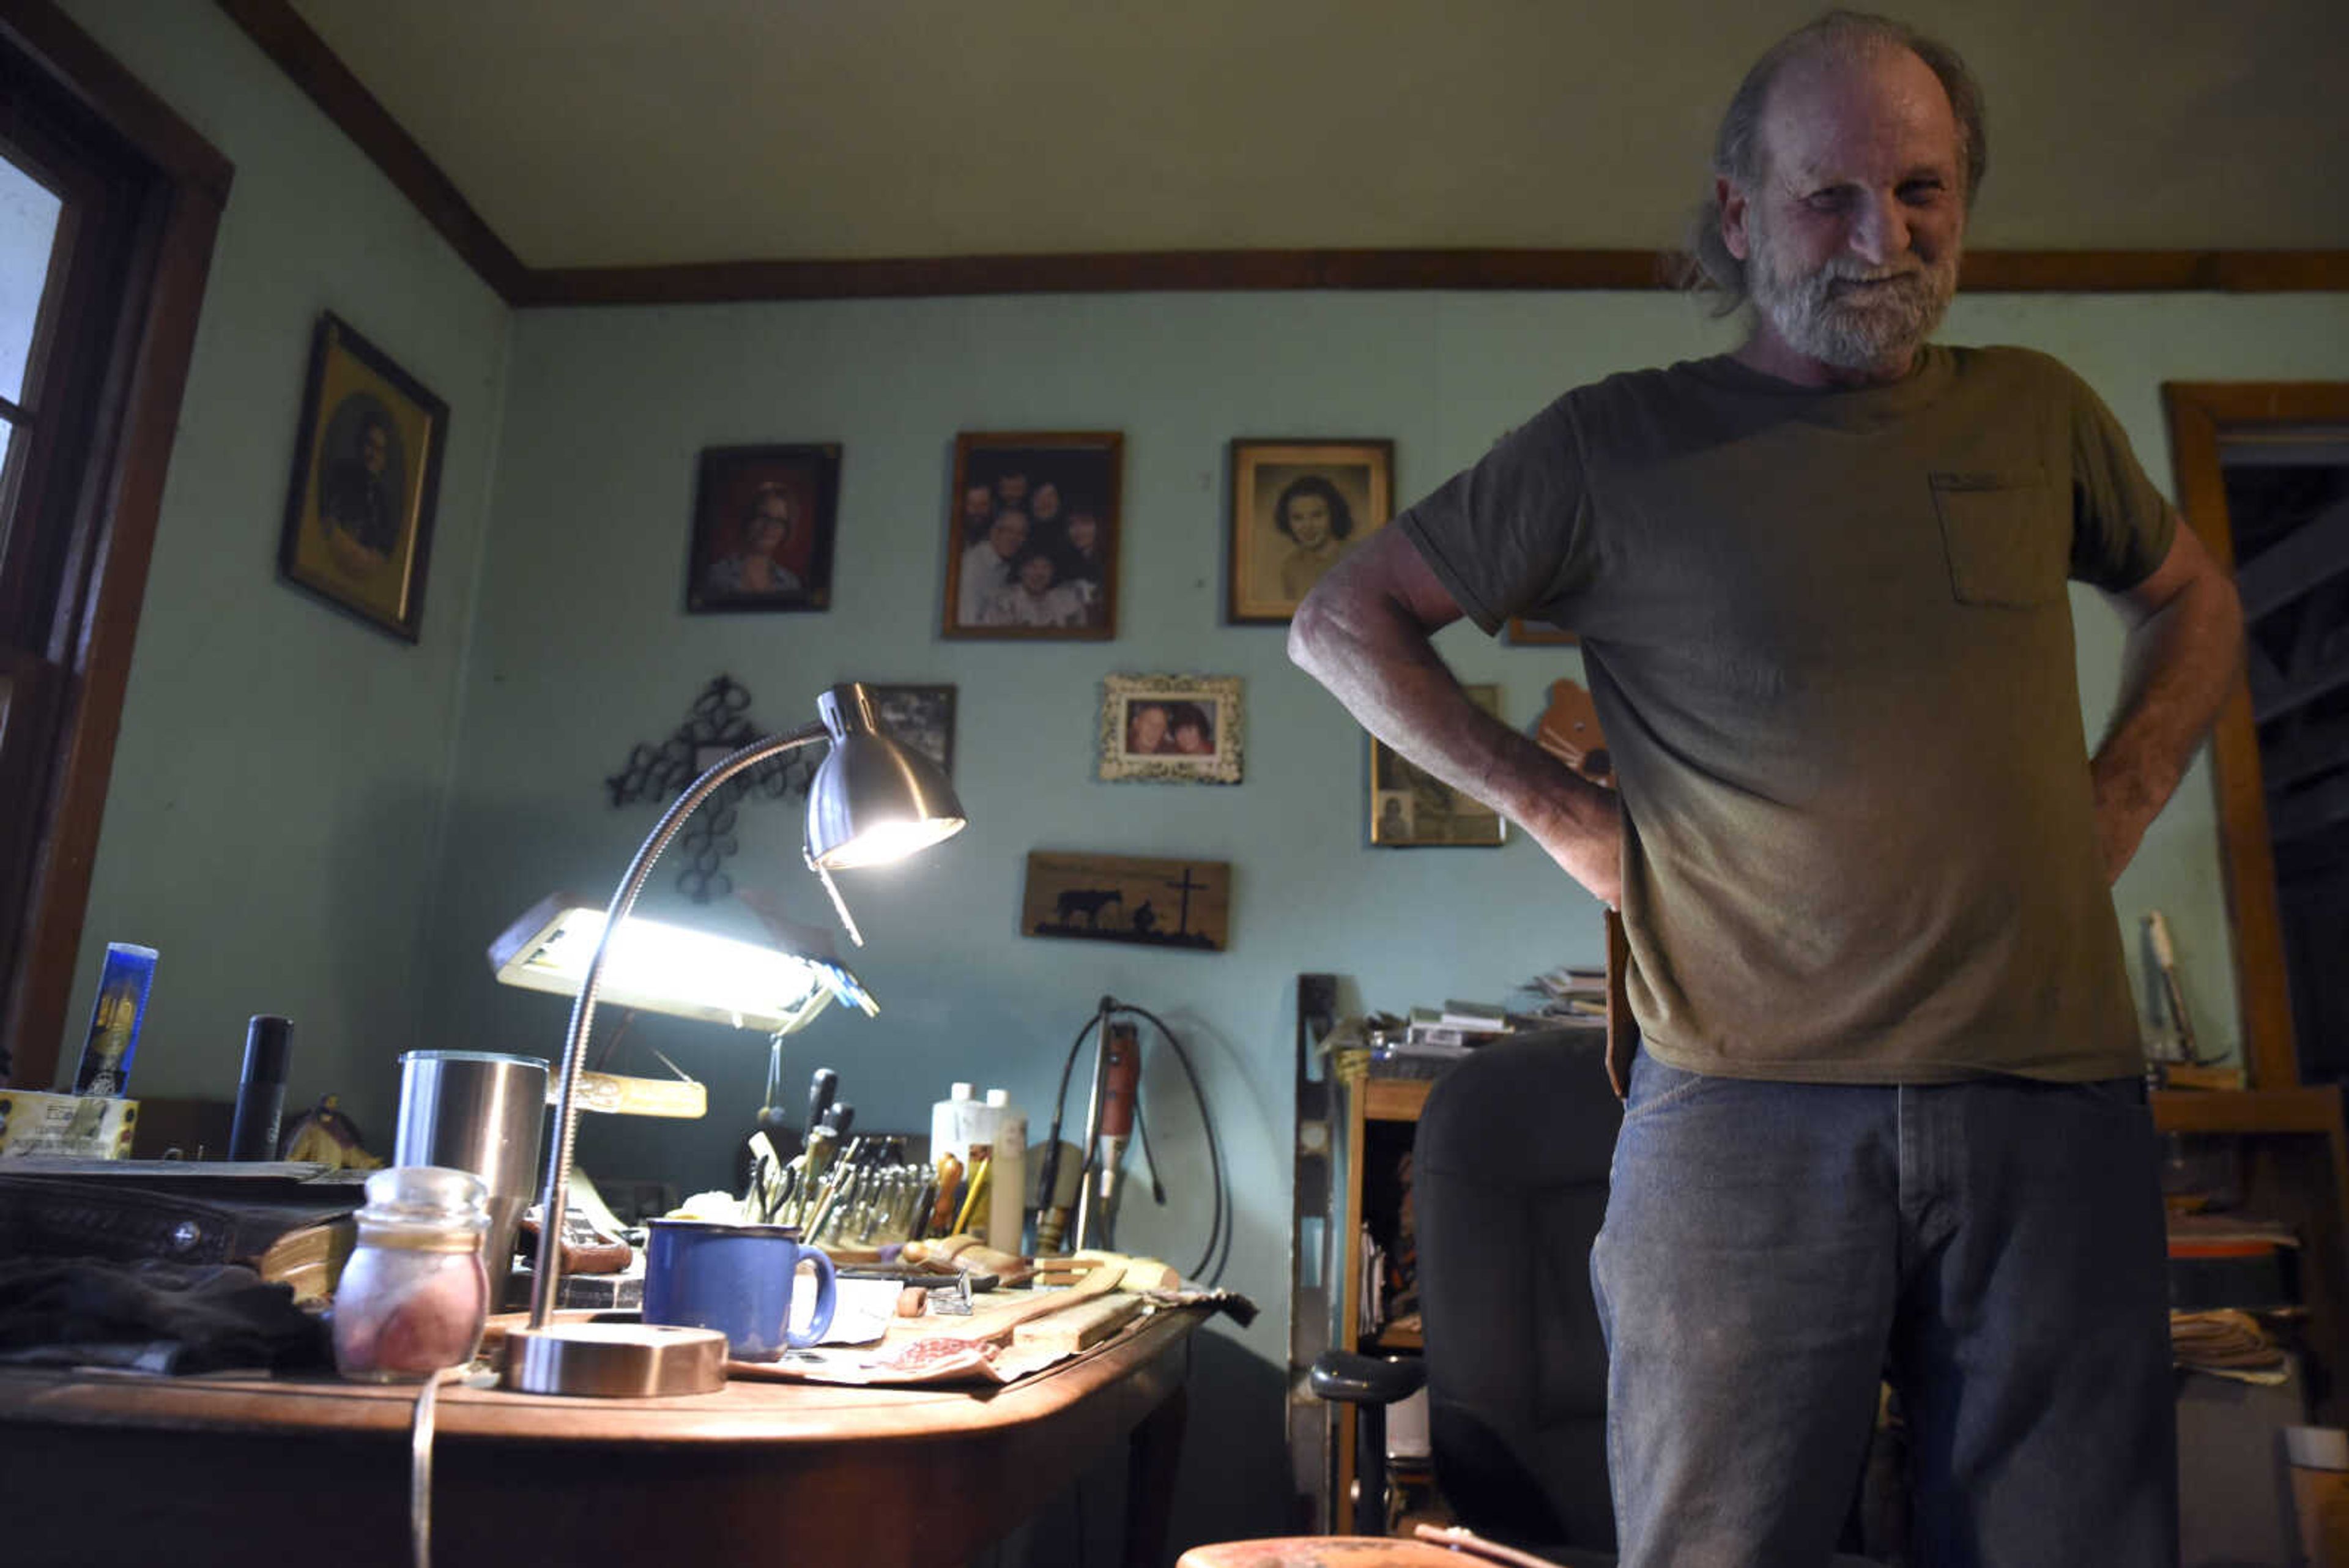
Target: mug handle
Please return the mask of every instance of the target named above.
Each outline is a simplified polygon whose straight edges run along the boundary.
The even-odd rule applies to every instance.
[[[830,1257],[817,1247],[802,1246],[800,1257],[814,1263],[819,1277],[818,1294],[805,1334],[785,1333],[788,1344],[791,1348],[808,1348],[816,1345],[831,1326],[836,1303],[836,1278],[834,1266]]]

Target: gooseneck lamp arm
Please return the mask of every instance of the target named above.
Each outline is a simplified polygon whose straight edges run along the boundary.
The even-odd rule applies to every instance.
[[[544,1329],[554,1311],[559,1281],[563,1218],[567,1210],[568,1182],[577,1126],[576,1084],[595,1014],[605,956],[616,933],[629,916],[657,860],[692,812],[731,778],[780,754],[828,737],[827,726],[820,721],[779,736],[762,738],[725,756],[697,779],[667,811],[637,851],[613,897],[597,946],[586,970],[571,1015],[560,1066],[554,1137],[542,1188],[543,1202],[533,1286],[530,1328]]]
[[[810,783],[803,856],[819,872],[873,866],[913,854],[961,830],[968,823],[949,784],[937,767],[883,732],[869,691],[845,682],[818,695],[821,722],[749,744],[727,755],[688,787],[640,846],[611,902],[603,931],[582,979],[564,1044],[556,1091],[556,1129],[542,1189],[543,1215],[529,1324],[508,1334],[504,1386],[533,1394],[644,1397],[709,1392],[723,1386],[726,1337],[713,1330],[658,1324],[551,1321],[559,1292],[562,1232],[578,1113],[575,1093],[611,942],[627,919],[657,859],[689,815],[730,779],[784,752],[828,737],[832,746]]]

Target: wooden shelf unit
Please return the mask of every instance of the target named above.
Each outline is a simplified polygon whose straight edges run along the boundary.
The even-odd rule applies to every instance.
[[[2349,1415],[2349,1127],[2344,1127],[2343,1089],[2337,1084],[2233,1091],[2157,1091],[2151,1098],[2155,1123],[2163,1133],[2229,1137],[2239,1141],[2242,1176],[2240,1206],[2244,1212],[2291,1226],[2301,1239],[2300,1282],[2307,1316],[2303,1343],[2313,1415],[2324,1425],[2342,1425]]]
[[[1433,1085],[1433,1080],[1366,1077],[1340,1085],[1345,1170],[1340,1213],[1334,1218],[1342,1262],[1336,1275],[1336,1342],[1366,1354],[1383,1354],[1404,1348],[1393,1343],[1372,1344],[1360,1332],[1361,1244],[1366,1148],[1373,1125],[1416,1125]],[[1333,1442],[1335,1483],[1331,1501],[1340,1521],[1348,1517],[1360,1465],[1355,1423],[1349,1417],[1338,1420]]]

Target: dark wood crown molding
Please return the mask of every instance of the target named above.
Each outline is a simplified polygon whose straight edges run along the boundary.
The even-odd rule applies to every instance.
[[[487,285],[511,306],[526,302],[530,271],[471,206],[456,185],[295,10],[288,0],[217,0],[222,8],[386,175]]]
[[[749,262],[533,270],[518,304],[533,306],[629,305],[1051,293],[1323,290],[1640,291],[1678,288],[1684,258],[1672,252],[1571,249],[1334,250],[1202,251]],[[2349,291],[2349,252],[1980,251],[1965,256],[1961,286],[1968,293],[2293,292]]]
[[[514,306],[664,304],[1056,293],[1329,290],[1648,290],[1675,287],[1682,258],[1671,253],[1630,249],[1382,249],[1204,250],[1047,254],[737,261],[634,266],[535,268],[525,267],[424,151],[285,0],[217,0],[223,9],[385,172],[499,296]],[[1963,287],[1971,292],[2349,292],[2349,251],[1992,251],[1971,252],[1964,262]]]

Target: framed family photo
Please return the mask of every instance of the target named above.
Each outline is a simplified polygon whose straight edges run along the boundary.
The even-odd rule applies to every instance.
[[[1429,774],[1371,736],[1371,843],[1384,847],[1437,846],[1494,846],[1504,843],[1505,822],[1496,812]],[[1474,703],[1498,718],[1499,687],[1473,683],[1463,688]]]
[[[418,642],[432,528],[447,433],[448,406],[345,322],[326,312],[314,334],[279,550],[279,573],[285,580],[406,642]]]
[[[688,563],[687,607],[692,613],[824,610],[828,609],[841,462],[841,446],[828,443],[709,448],[700,452]]]
[[[1392,511],[1392,441],[1384,440],[1291,441],[1240,439],[1231,443],[1232,492],[1228,618],[1235,623],[1281,623],[1290,619],[1302,598],[1337,560],[1389,521]]]
[[[1116,432],[965,433],[957,438],[954,490],[948,523],[942,634],[947,638],[1108,640],[1114,635],[1123,435]]]
[[[891,736],[929,759],[950,779],[952,774],[957,689],[954,685],[874,685],[867,686],[882,728]]]
[[[1240,678],[1112,674],[1105,678],[1101,725],[1099,776],[1105,781],[1139,780],[1234,784],[1241,782],[1243,719]]]

